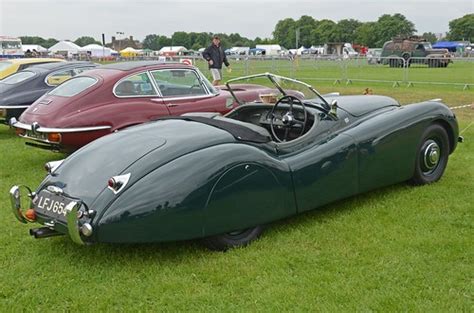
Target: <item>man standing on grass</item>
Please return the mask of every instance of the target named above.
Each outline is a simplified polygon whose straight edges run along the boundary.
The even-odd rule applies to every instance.
[[[202,54],[204,59],[208,62],[209,68],[213,78],[212,84],[215,86],[219,85],[222,78],[222,64],[224,63],[230,72],[230,64],[227,59],[223,49],[220,44],[220,38],[217,36],[213,36],[212,40],[212,44],[207,48],[205,50]]]

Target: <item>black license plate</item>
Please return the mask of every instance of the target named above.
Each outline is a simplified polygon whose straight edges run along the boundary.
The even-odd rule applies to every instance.
[[[66,206],[74,200],[68,198],[61,195],[58,195],[45,190],[44,190],[39,193],[35,199],[34,203],[34,209],[38,214],[52,218],[66,223]]]

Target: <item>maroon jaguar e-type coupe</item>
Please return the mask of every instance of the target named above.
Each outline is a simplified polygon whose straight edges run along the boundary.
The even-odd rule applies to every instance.
[[[15,128],[18,135],[26,139],[28,145],[55,150],[69,151],[74,150],[100,137],[133,125],[140,124],[163,116],[178,115],[189,112],[217,112],[224,114],[230,111],[238,104],[224,86],[220,88],[214,88],[196,67],[178,63],[127,62],[105,65],[77,76],[60,85],[34,102],[17,120],[13,118],[9,124]],[[261,95],[273,91],[267,87],[256,85],[239,85],[234,92],[239,94],[239,98],[249,101],[259,101]]]

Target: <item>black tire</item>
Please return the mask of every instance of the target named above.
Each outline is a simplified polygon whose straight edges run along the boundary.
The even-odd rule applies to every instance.
[[[417,154],[414,174],[410,182],[415,185],[420,185],[429,184],[438,181],[442,176],[446,168],[449,156],[449,141],[447,132],[444,127],[438,124],[432,124],[423,132],[422,139],[417,149]]]
[[[396,60],[394,59],[389,59],[389,67],[395,67],[396,65]]]
[[[210,250],[217,251],[225,251],[232,248],[249,245],[248,244],[259,237],[263,231],[263,226],[257,226],[255,227],[249,228],[241,231],[237,231],[205,238],[202,240],[203,244],[207,246]]]

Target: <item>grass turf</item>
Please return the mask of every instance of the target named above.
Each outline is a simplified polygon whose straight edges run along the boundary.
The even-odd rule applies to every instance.
[[[272,224],[260,239],[248,247],[221,253],[209,252],[196,242],[184,242],[143,245],[98,245],[83,247],[75,245],[66,237],[34,240],[27,234],[29,227],[17,222],[11,213],[7,194],[11,185],[21,183],[36,187],[44,176],[43,165],[46,161],[60,159],[62,155],[27,147],[4,126],[0,126],[0,208],[0,311],[213,311],[440,311],[471,311],[473,306],[473,268],[474,248],[472,193],[474,173],[473,159],[474,153],[474,109],[462,109],[457,112],[466,141],[451,155],[445,175],[438,183],[421,187],[413,187],[403,184],[377,190],[332,204],[306,214]],[[473,93],[452,86],[428,87],[421,86],[393,88],[383,83],[360,83],[332,86],[330,82],[320,82],[320,92],[360,93],[369,86],[375,93],[393,96],[403,104],[441,97],[451,106],[473,102]]]

